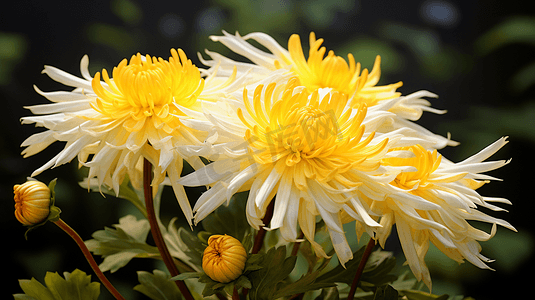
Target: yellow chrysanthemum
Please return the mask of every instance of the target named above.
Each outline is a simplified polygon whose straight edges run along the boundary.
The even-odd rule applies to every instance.
[[[15,215],[18,221],[24,225],[29,226],[38,224],[44,221],[50,215],[51,195],[49,187],[44,183],[37,181],[27,181],[26,183],[14,185]]]
[[[330,88],[351,97],[351,104],[355,107],[362,103],[372,106],[381,100],[392,99],[400,96],[402,94],[395,91],[403,84],[401,82],[384,86],[376,86],[380,78],[380,67],[381,57],[377,56],[371,73],[367,69],[361,70],[361,63],[356,63],[352,54],[348,53],[348,63],[344,58],[335,55],[331,49],[325,58],[326,47],[320,47],[324,39],[316,39],[315,34],[311,31],[309,39],[310,48],[308,58],[306,59],[303,52],[299,35],[293,34],[290,38],[288,44],[288,49],[291,60],[287,62],[291,67],[292,72],[296,74],[299,79],[301,85],[305,86],[310,93],[320,88]]]
[[[348,98],[345,94],[333,91],[321,94],[317,91],[310,94],[302,87],[297,86],[297,78],[292,78],[284,84],[271,83],[258,85],[251,95],[246,89],[239,101],[229,101],[224,105],[206,106],[206,113],[210,115],[218,134],[237,138],[230,142],[213,145],[214,156],[210,157],[214,162],[178,181],[187,186],[214,185],[198,199],[194,208],[197,223],[239,191],[249,190],[246,213],[249,224],[256,229],[268,225],[261,222],[269,204],[274,200],[274,210],[270,225],[271,229],[280,229],[283,239],[296,242],[298,224],[318,255],[327,256],[321,246],[314,241],[316,217],[320,216],[326,224],[339,259],[343,264],[352,258],[352,252],[347,242],[341,220],[342,213],[347,214],[372,229],[380,225],[367,213],[367,208],[359,201],[358,192],[362,185],[374,190],[378,185],[390,182],[391,178],[383,175],[388,171],[380,166],[381,160],[392,145],[390,140],[399,141],[400,137],[396,135],[377,135],[366,130],[364,122],[367,110],[366,104],[355,110],[348,105]]]
[[[221,42],[237,53],[244,56],[254,62],[258,67],[250,67],[250,64],[238,63],[211,52],[206,52],[215,60],[202,62],[208,65],[217,66],[218,70],[228,69],[232,65],[237,65],[239,71],[244,72],[250,71],[251,75],[259,79],[265,74],[269,74],[266,70],[272,71],[277,69],[286,68],[296,75],[299,81],[299,85],[305,86],[310,94],[320,88],[330,88],[351,98],[351,104],[355,107],[362,103],[372,106],[381,100],[392,99],[402,95],[395,90],[401,86],[403,82],[381,86],[376,86],[380,78],[380,56],[377,57],[371,73],[367,69],[361,70],[361,64],[356,62],[352,54],[348,54],[348,63],[344,58],[335,55],[331,49],[325,57],[326,48],[321,46],[323,39],[316,39],[314,32],[310,33],[309,39],[310,47],[308,58],[304,56],[299,35],[293,33],[288,42],[288,50],[284,49],[270,37],[262,33],[254,33],[241,37],[237,34],[233,36],[225,32],[223,36],[211,36],[212,40]],[[270,50],[272,54],[266,53],[254,47],[245,41],[252,38]]]
[[[113,69],[111,78],[106,70],[96,73],[94,79],[89,75],[87,55],[82,59],[81,68],[83,79],[73,76],[53,67],[45,66],[44,72],[54,80],[76,88],[70,92],[55,92],[45,93],[35,88],[39,93],[55,103],[28,107],[36,116],[22,118],[22,124],[34,123],[48,129],[43,132],[32,135],[21,144],[27,148],[23,152],[25,157],[36,154],[55,141],[63,141],[67,144],[60,153],[32,174],[34,176],[45,170],[68,162],[77,156],[80,164],[89,167],[88,179],[96,178],[99,185],[107,185],[119,193],[119,186],[127,173],[134,187],[141,187],[142,174],[141,167],[144,158],[148,159],[154,167],[154,179],[152,184],[156,187],[163,182],[166,175],[170,177],[176,197],[188,220],[192,217],[191,209],[182,186],[176,184],[181,172],[184,158],[195,167],[203,165],[198,157],[185,157],[177,151],[176,147],[199,144],[207,137],[204,131],[193,128],[197,124],[202,124],[202,120],[193,121],[188,112],[201,112],[201,101],[213,101],[232,84],[236,76],[230,76],[224,83],[217,80],[215,84],[210,77],[203,79],[200,71],[186,56],[182,50],[172,50],[168,60],[139,54],[132,56],[130,60],[124,59]],[[189,121],[188,126],[184,126],[183,122]]]
[[[247,85],[253,85],[274,76],[276,70],[285,71],[297,78],[297,84],[305,87],[307,92],[311,93],[320,89],[325,89],[344,94],[348,97],[350,106],[356,109],[362,104],[366,104],[369,109],[375,111],[388,111],[392,114],[391,118],[379,126],[377,130],[384,133],[405,128],[412,130],[411,136],[431,141],[436,149],[458,144],[449,139],[432,133],[417,124],[409,122],[418,120],[424,111],[436,113],[445,113],[445,111],[431,108],[429,102],[420,97],[437,97],[430,92],[422,91],[403,97],[396,90],[401,86],[402,82],[380,86],[377,85],[381,75],[381,57],[377,56],[371,72],[362,68],[360,63],[356,62],[352,54],[348,54],[347,60],[337,55],[331,50],[327,52],[326,48],[322,47],[323,39],[316,39],[315,33],[311,32],[309,38],[310,49],[307,58],[304,53],[299,35],[293,34],[289,39],[287,50],[280,46],[273,38],[266,34],[257,32],[246,35],[242,37],[237,33],[233,35],[223,32],[223,36],[210,36],[213,41],[221,42],[231,50],[253,62],[251,63],[239,62],[232,60],[217,53],[205,51],[213,60],[201,60],[205,65],[210,66],[208,73],[216,72],[223,77],[230,75],[236,67],[237,74],[242,74],[248,78]],[[269,52],[259,49],[247,41],[254,40],[269,50]]]
[[[111,119],[124,121],[122,126],[130,132],[140,131],[142,129],[149,131],[148,127],[163,131],[167,134],[172,134],[175,129],[179,129],[181,124],[177,116],[182,114],[175,104],[186,107],[190,107],[194,105],[204,86],[204,81],[201,77],[199,69],[192,64],[181,49],[172,49],[169,61],[147,55],[143,57],[139,53],[131,58],[129,62],[125,59],[113,70],[113,80],[110,79],[106,70],[102,70],[102,76],[108,88],[104,88],[100,79],[100,72],[96,73],[92,81],[93,90],[97,96],[96,103],[91,103],[91,107],[100,113],[95,119]]]
[[[496,169],[508,163],[508,161],[497,161],[483,162],[507,143],[506,139],[502,138],[473,156],[459,163],[449,162],[434,150],[429,150],[419,145],[391,149],[391,151],[409,152],[406,157],[384,158],[382,164],[393,167],[403,167],[407,169],[398,174],[391,184],[396,190],[385,198],[368,198],[372,212],[381,216],[380,224],[383,226],[377,230],[377,238],[383,246],[390,233],[392,226],[396,224],[398,235],[405,255],[412,271],[418,280],[422,280],[431,289],[431,279],[424,260],[430,241],[451,258],[461,263],[464,259],[481,268],[489,268],[485,263],[491,261],[479,253],[481,248],[478,242],[490,239],[496,233],[496,225],[500,225],[512,230],[516,230],[508,222],[487,215],[477,210],[478,205],[493,210],[504,210],[488,202],[500,202],[510,204],[507,199],[480,196],[475,190],[484,184],[495,178],[480,173]],[[490,235],[473,227],[467,220],[475,220],[489,223],[493,225]]]
[[[208,240],[208,245],[204,251],[202,262],[202,267],[204,271],[212,280],[224,283],[227,283],[238,278],[243,272],[247,258],[247,254],[242,244],[236,238],[226,235],[212,235]]]

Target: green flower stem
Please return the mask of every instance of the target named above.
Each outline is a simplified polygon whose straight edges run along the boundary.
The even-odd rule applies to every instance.
[[[262,227],[260,227],[260,229],[255,237],[255,238],[251,254],[255,254],[259,252],[263,245],[265,234],[266,236],[266,230]],[[273,213],[274,205],[274,201],[276,200],[272,200],[270,204],[268,205],[265,216],[262,220],[264,224],[264,226],[268,226],[271,220]]]
[[[375,245],[375,240],[371,237],[366,247],[358,267],[354,278],[352,284],[351,288],[349,292],[347,300],[353,300],[355,292],[360,280],[360,278],[364,270],[366,264],[373,249]]]
[[[153,195],[151,183],[152,179],[152,164],[146,159],[144,159],[143,170],[143,180],[144,194],[147,214],[153,238],[163,260],[172,277],[178,276],[180,273],[165,243],[157,221],[154,208]],[[180,291],[186,300],[194,300],[194,299],[185,283],[181,280],[177,280],[176,283]]]
[[[114,287],[111,283],[102,272],[84,242],[78,234],[67,224],[61,219],[56,220],[58,221],[54,221],[54,223],[69,235],[77,244],[83,253],[88,262],[99,279],[102,283],[115,298],[119,300],[125,300],[122,296]]]

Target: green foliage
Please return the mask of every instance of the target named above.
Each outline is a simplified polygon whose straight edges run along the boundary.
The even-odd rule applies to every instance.
[[[406,291],[402,291],[402,294],[407,297],[408,300],[446,300],[450,297],[447,295],[440,295],[442,296],[435,295],[421,291],[413,290],[404,290]]]
[[[241,241],[243,241],[246,235],[251,232],[251,228],[245,217],[245,212],[247,197],[247,193],[238,193],[231,198],[228,206],[222,205],[204,219],[201,223],[204,229],[212,234],[227,234]]]
[[[142,293],[151,299],[156,300],[169,300],[182,299],[182,296],[177,286],[174,282],[170,280],[170,276],[166,273],[159,270],[155,270],[151,273],[144,271],[137,271],[138,279],[140,283],[134,287],[134,291],[135,290]]]
[[[194,270],[198,271],[201,270],[202,260],[202,255],[206,246],[194,233],[187,229],[180,227],[177,230],[174,225],[176,218],[171,221],[169,227],[165,236],[167,240],[173,241],[168,245],[172,256],[176,257],[181,261],[187,263],[187,265],[183,264],[179,265],[179,270],[181,267],[183,271],[189,272]]]
[[[385,285],[383,286],[378,288],[375,293],[373,300],[397,300],[398,298],[398,291],[397,291],[390,285]]]
[[[322,289],[321,293],[317,298],[316,296],[315,300],[338,300],[340,299],[338,289],[337,287],[328,287],[330,288],[326,288]]]
[[[20,285],[25,294],[17,294],[13,295],[15,300],[61,300],[65,299],[74,300],[93,300],[97,299],[100,293],[100,282],[91,282],[91,275],[87,275],[82,271],[75,269],[72,273],[64,272],[65,279],[61,277],[58,273],[47,272],[44,279],[46,287],[34,278],[30,280],[19,280]]]
[[[106,227],[104,230],[97,231],[92,235],[93,239],[86,241],[86,245],[90,251],[97,255],[101,255],[105,258],[100,267],[103,272],[108,271],[114,272],[128,263],[133,257],[158,257],[159,253],[157,248],[146,244],[146,240],[150,227],[148,220],[138,220],[131,214],[120,219],[118,224],[114,225],[115,229]]]
[[[364,289],[382,285],[394,281],[397,277],[397,276],[389,274],[395,266],[395,259],[390,252],[376,251],[371,254],[363,272],[361,278],[361,284]],[[353,254],[353,259],[346,263],[345,268],[339,264],[333,269],[317,278],[317,282],[339,282],[351,285],[355,274],[365,249],[364,246]]]
[[[252,287],[248,294],[251,300],[268,300],[275,299],[275,294],[280,288],[279,283],[286,279],[293,269],[295,265],[297,257],[296,256],[286,257],[286,247],[280,247],[278,248],[271,248],[261,259],[258,264],[263,268],[253,272],[249,275],[252,285]]]

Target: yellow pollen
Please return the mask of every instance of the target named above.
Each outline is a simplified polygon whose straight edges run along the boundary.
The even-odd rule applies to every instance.
[[[108,72],[104,69],[96,74],[92,81],[92,87],[97,96],[96,102],[92,104],[93,108],[101,114],[100,118],[119,119],[124,119],[124,127],[130,131],[138,131],[142,129],[147,118],[151,118],[156,128],[163,128],[169,133],[174,128],[180,124],[176,115],[182,114],[174,104],[189,107],[195,103],[204,86],[204,82],[197,67],[192,64],[181,49],[172,49],[169,60],[138,54],[132,56],[129,62],[124,58],[112,72],[113,78],[109,77]],[[105,83],[101,83],[101,76]]]

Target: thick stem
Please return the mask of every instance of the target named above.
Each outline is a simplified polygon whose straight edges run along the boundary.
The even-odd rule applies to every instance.
[[[265,234],[266,236],[266,230],[262,227],[260,227],[260,229],[255,237],[255,238],[251,254],[255,254],[259,252],[263,245]],[[268,226],[271,220],[273,213],[274,205],[274,201],[276,200],[272,200],[270,204],[268,206],[264,217],[262,220],[264,224],[264,226]]]
[[[152,166],[148,160],[144,158],[143,171],[143,180],[144,194],[147,213],[148,218],[151,229],[151,234],[163,260],[172,277],[179,275],[180,273],[165,243],[158,223],[156,217],[153,200],[153,195],[151,183],[152,179]],[[183,296],[188,300],[194,300],[194,299],[184,282],[185,281],[178,280],[175,282]]]
[[[351,289],[350,289],[347,300],[353,300],[355,292],[360,280],[360,278],[364,270],[366,264],[370,256],[375,245],[375,240],[371,237],[367,245],[363,254],[352,283]]]
[[[86,259],[99,279],[102,283],[115,298],[119,300],[125,300],[122,296],[114,287],[111,283],[102,272],[84,242],[78,234],[67,224],[61,219],[53,222],[64,231],[76,242],[78,246],[81,250]]]

